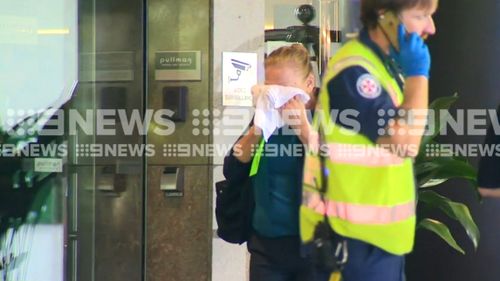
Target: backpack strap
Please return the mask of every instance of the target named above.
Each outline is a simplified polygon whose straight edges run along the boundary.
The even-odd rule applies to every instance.
[[[250,177],[255,175],[256,174],[257,174],[260,162],[260,161],[264,146],[264,138],[262,138],[259,144],[259,146],[253,158],[249,175]]]

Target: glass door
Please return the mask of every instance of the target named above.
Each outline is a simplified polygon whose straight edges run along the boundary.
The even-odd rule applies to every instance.
[[[265,31],[266,51],[268,54],[281,46],[296,43],[301,43],[310,50],[312,60],[315,62],[313,69],[317,73],[319,78],[323,72],[329,59],[347,39],[356,35],[360,28],[359,16],[360,0],[350,0],[346,1],[334,0],[296,0],[292,1],[278,0],[265,0]]]
[[[69,182],[69,175],[66,168],[69,160],[67,138],[62,127],[58,126],[63,120],[64,106],[73,95],[78,81],[78,4],[76,0],[59,0],[39,1],[30,0],[26,1],[1,1],[0,6],[0,179],[0,281],[33,280],[64,280],[66,272],[66,260],[71,243],[68,239],[68,212],[66,211]],[[87,213],[91,218],[93,208]]]
[[[209,109],[211,105],[211,52],[210,45],[212,1],[130,0],[28,0],[0,2],[0,281],[77,281],[201,280],[209,279],[211,242],[212,228],[209,215],[203,215],[211,210],[212,190],[208,188],[212,171],[211,158],[208,154],[189,156],[168,154],[169,144],[206,148],[211,140]]]
[[[87,121],[74,135],[70,135],[69,147],[73,148],[71,162],[71,191],[68,200],[68,238],[74,246],[68,251],[67,280],[81,281],[92,280],[142,280],[143,272],[144,161],[144,155],[140,150],[144,148],[145,130],[140,124],[143,119],[145,87],[144,78],[144,46],[145,42],[144,23],[144,1],[128,0],[99,0],[89,1],[79,0],[79,50],[78,54],[79,66],[79,81],[78,88],[68,108],[74,112],[76,117],[68,116],[74,123],[81,117]]]
[[[0,281],[123,280],[142,280],[143,273],[144,156],[132,150],[144,144],[145,134],[143,128],[126,126],[135,114],[142,119],[144,104],[144,1],[124,0],[54,0],[40,1],[28,0],[24,1],[1,1],[0,6],[0,238]]]

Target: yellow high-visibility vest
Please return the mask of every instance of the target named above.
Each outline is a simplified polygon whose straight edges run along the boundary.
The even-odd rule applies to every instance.
[[[324,213],[328,216],[329,222],[335,232],[343,236],[364,241],[393,254],[400,255],[410,252],[413,248],[415,228],[415,185],[411,158],[401,158],[382,147],[376,145],[365,136],[336,124],[330,117],[328,82],[344,69],[353,66],[360,66],[366,69],[380,84],[391,97],[396,107],[403,102],[403,94],[395,79],[390,75],[381,59],[369,48],[361,43],[357,38],[347,43],[330,61],[320,93],[313,123],[314,132],[321,128],[328,155],[324,161],[328,176],[328,188],[323,201],[319,192],[321,185],[320,159],[316,153],[308,153],[305,161],[302,205],[300,211],[300,230],[302,240],[307,243],[313,239],[315,226],[324,219]],[[310,148],[318,145],[318,133],[310,138]],[[336,95],[343,95],[339,91]]]

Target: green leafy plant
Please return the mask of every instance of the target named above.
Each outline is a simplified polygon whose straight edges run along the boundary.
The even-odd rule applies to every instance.
[[[458,100],[458,94],[452,96],[439,98],[432,102],[429,109],[435,113],[434,119],[429,124],[432,129],[430,134],[423,137],[419,154],[415,160],[415,170],[418,188],[418,204],[433,209],[438,209],[451,218],[459,222],[466,232],[475,249],[477,249],[480,237],[479,230],[472,217],[468,207],[464,204],[459,202],[455,202],[431,189],[451,179],[462,179],[470,183],[478,196],[476,178],[476,171],[472,165],[464,158],[455,156],[445,147],[441,146],[434,140],[444,126],[443,119],[447,117],[449,107]],[[449,229],[443,222],[430,218],[424,218],[418,216],[417,228],[426,229],[436,234],[452,247],[460,253],[465,254],[465,252],[457,243]],[[432,153],[428,153],[428,148],[431,148]]]
[[[12,130],[6,133],[0,126],[0,144],[4,145],[8,144],[11,149],[6,157],[4,151],[0,151],[0,280],[25,280],[27,272],[29,251],[33,242],[33,236],[37,225],[45,218],[50,215],[50,198],[53,188],[48,182],[53,174],[49,173],[35,172],[33,168],[33,161],[32,157],[15,154],[18,150],[30,143],[39,142],[38,136],[33,134],[19,134]],[[21,122],[17,127],[26,130],[35,128],[27,122]]]

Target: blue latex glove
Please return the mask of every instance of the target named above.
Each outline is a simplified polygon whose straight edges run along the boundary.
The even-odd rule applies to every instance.
[[[421,37],[416,33],[412,33],[407,36],[405,29],[403,24],[399,24],[398,28],[399,52],[395,52],[391,46],[391,55],[398,62],[401,67],[403,72],[406,77],[415,76],[425,76],[429,79],[429,74],[431,62],[430,54],[427,46]]]

